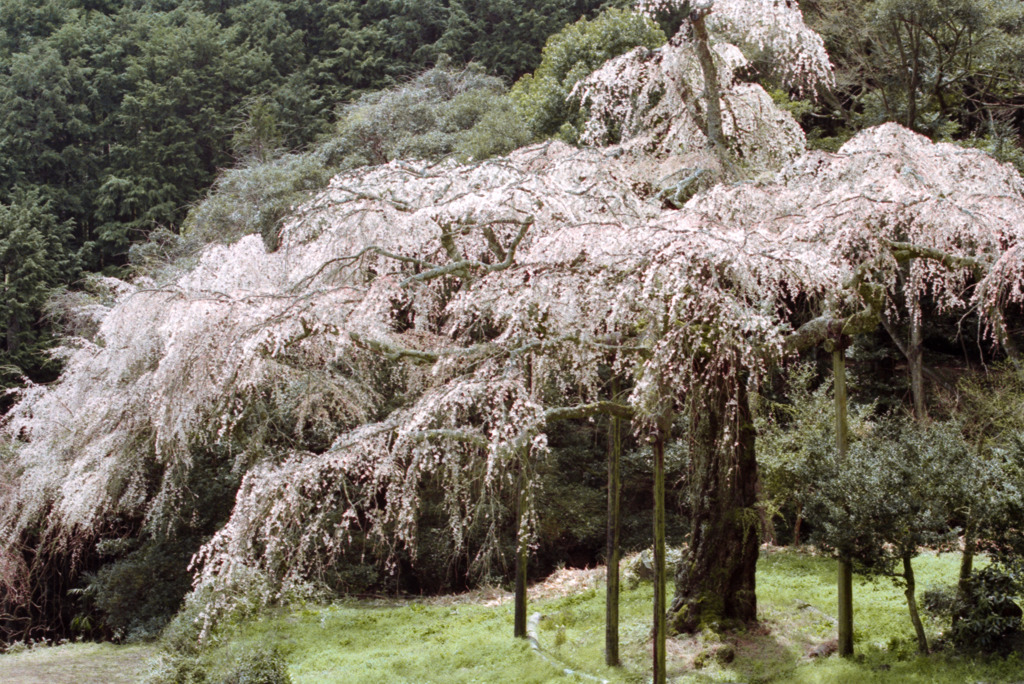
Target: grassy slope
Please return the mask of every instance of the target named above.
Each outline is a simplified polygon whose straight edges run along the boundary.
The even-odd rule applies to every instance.
[[[812,660],[806,656],[811,649],[833,637],[835,563],[824,559],[790,552],[772,552],[758,563],[759,627],[722,638],[709,634],[669,641],[669,679],[680,682],[913,683],[1024,682],[1024,663],[1018,658],[988,660],[952,655],[918,657],[901,589],[888,580],[855,579],[856,658],[849,662],[834,657]],[[286,656],[294,683],[501,682],[533,683],[578,681],[539,659],[524,642],[512,640],[512,603],[495,592],[423,601],[347,601],[334,605],[281,612],[233,629],[230,637],[203,656],[217,673],[253,644],[277,646]],[[599,586],[575,590],[567,596],[533,601],[530,609],[545,614],[539,635],[546,652],[570,667],[618,682],[646,682],[649,666],[650,584],[623,592],[621,635],[625,668],[613,671],[602,666],[604,592]],[[137,682],[139,669],[152,647],[70,644],[0,656],[0,683]],[[914,562],[920,588],[949,584],[956,579],[958,556],[927,554]],[[695,656],[724,642],[734,646],[737,656],[732,663],[693,669]],[[933,638],[942,625],[927,625]]]
[[[0,682],[7,684],[125,684],[139,681],[140,672],[147,658],[154,649],[150,646],[115,646],[111,644],[84,643],[34,649],[18,653],[0,655]]]
[[[762,557],[757,575],[761,626],[723,639],[735,647],[737,658],[730,664],[693,669],[696,655],[721,643],[712,633],[670,642],[669,679],[688,682],[1003,682],[1024,681],[1024,665],[1019,659],[987,660],[945,655],[917,657],[902,589],[886,578],[872,582],[858,578],[855,585],[856,660],[844,661],[835,657],[812,660],[806,656],[811,649],[833,637],[835,563],[821,558],[788,552],[775,552]],[[512,639],[512,607],[508,601],[420,602],[354,602],[287,612],[245,625],[207,657],[222,664],[251,644],[277,645],[287,658],[294,683],[356,682],[542,682],[575,681],[539,659],[524,643]],[[613,671],[602,666],[604,591],[597,586],[563,597],[532,602],[530,610],[545,614],[539,637],[546,651],[567,666],[618,682],[642,682],[648,677],[651,588],[647,585],[623,591],[621,634],[625,668]],[[923,555],[915,561],[919,588],[954,583],[959,559],[954,555]],[[941,626],[930,624],[932,638]]]

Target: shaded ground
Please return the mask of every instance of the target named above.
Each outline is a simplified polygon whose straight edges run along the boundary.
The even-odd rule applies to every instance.
[[[139,681],[147,659],[156,650],[150,646],[122,646],[89,643],[37,648],[19,653],[0,655],[0,681],[4,684],[128,684]]]

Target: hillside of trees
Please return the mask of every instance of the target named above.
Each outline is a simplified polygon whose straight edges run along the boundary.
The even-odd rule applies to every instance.
[[[599,1],[552,0],[527,6],[502,0],[466,3],[458,0],[339,2],[320,0],[227,0],[222,2],[142,0],[10,0],[0,8],[0,200],[10,215],[3,223],[0,244],[16,239],[19,249],[3,247],[4,273],[31,254],[33,265],[17,275],[17,285],[6,288],[0,380],[8,386],[22,376],[51,381],[60,367],[38,352],[53,343],[39,292],[78,283],[84,274],[124,275],[132,245],[145,242],[155,230],[178,232],[192,205],[204,195],[220,171],[252,156],[298,150],[331,132],[339,108],[363,94],[402,82],[442,59],[474,64],[507,83],[536,68],[546,36],[602,7]],[[25,232],[41,234],[36,240],[10,237]]]
[[[498,581],[516,589],[515,636],[526,635],[526,582],[560,565],[608,564],[607,664],[617,662],[617,562],[623,551],[654,547],[654,681],[665,681],[665,639],[674,634],[733,629],[758,620],[755,571],[760,543],[809,543],[840,565],[838,651],[851,654],[849,575],[890,576],[903,587],[918,649],[932,650],[919,618],[913,561],[923,547],[960,550],[962,562],[949,615],[951,648],[1003,653],[1019,648],[1024,570],[1024,191],[1022,142],[1024,7],[1008,0],[807,0],[584,2],[276,2],[13,2],[0,7],[0,257],[4,286],[0,379],[7,387],[0,445],[0,635],[5,642],[48,637],[147,639],[168,628],[181,652],[201,647],[223,622],[278,604],[368,592],[433,593]],[[683,546],[681,561],[668,568],[666,547]]]

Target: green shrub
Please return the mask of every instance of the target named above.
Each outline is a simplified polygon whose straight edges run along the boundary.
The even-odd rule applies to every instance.
[[[1022,630],[1022,611],[1017,603],[1024,594],[1024,575],[1019,568],[1001,564],[993,564],[975,572],[963,585],[963,592],[953,606],[952,640],[959,648],[990,653],[1006,653],[1013,648]]]
[[[137,641],[155,638],[179,608],[185,595],[191,587],[191,575],[187,570],[190,559],[204,539],[185,536],[178,538],[147,541],[125,555],[123,551],[109,547],[136,546],[137,539],[119,539],[101,543],[97,548],[101,555],[123,556],[104,565],[96,572],[85,576],[86,586],[80,593],[85,611],[77,617],[73,629],[86,636],[104,631],[119,641]]]
[[[190,212],[182,228],[182,234],[186,239],[200,247],[209,243],[229,244],[248,234],[260,234],[270,250],[276,247],[280,221],[298,201],[327,184],[335,171],[326,164],[322,155],[315,151],[301,154],[288,154],[266,161],[259,158],[252,158],[242,165],[223,172],[206,198]],[[132,260],[137,263],[145,254],[140,249],[133,248]]]
[[[141,679],[144,684],[206,684],[209,680],[205,667],[201,662],[191,655],[176,653],[161,653],[149,663],[148,668]]]
[[[399,158],[438,160],[453,156],[479,159],[507,152],[529,141],[524,126],[505,94],[505,83],[473,66],[458,70],[442,65],[424,72],[407,83],[390,89],[367,94],[342,110],[334,138],[322,147],[332,162],[345,169],[371,164],[383,164]]]
[[[461,136],[455,147],[455,157],[465,161],[477,161],[504,154],[530,143],[532,138],[528,127],[518,111],[512,98],[506,94],[492,100],[490,106],[468,132]]]
[[[249,647],[236,657],[234,665],[226,677],[221,680],[221,684],[290,684],[291,680],[284,657],[276,648]]]
[[[577,105],[567,101],[573,86],[607,61],[638,46],[654,48],[666,42],[665,33],[647,18],[628,10],[609,9],[590,20],[582,19],[549,38],[542,52],[541,64],[534,73],[523,77],[512,88],[511,95],[522,117],[526,121],[531,134],[537,138],[547,138],[555,135],[574,143],[582,127],[582,115]]]

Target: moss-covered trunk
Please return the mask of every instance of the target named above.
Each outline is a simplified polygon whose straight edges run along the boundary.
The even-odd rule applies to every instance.
[[[690,546],[677,567],[675,594],[668,615],[672,632],[694,632],[709,624],[747,623],[756,620],[755,573],[759,542],[756,502],[757,467],[754,449],[755,437],[745,379],[739,378],[705,392],[695,392],[690,409],[691,472],[690,478],[691,526]]]

